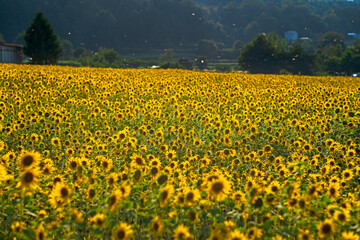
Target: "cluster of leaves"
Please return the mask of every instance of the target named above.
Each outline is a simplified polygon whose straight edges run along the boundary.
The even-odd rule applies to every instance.
[[[294,239],[331,238],[358,239],[360,214],[359,183],[360,178],[359,157],[360,132],[359,83],[352,78],[260,75],[246,75],[235,73],[209,73],[180,70],[163,70],[88,68],[1,64],[0,70],[0,237],[5,238],[30,239],[58,238],[75,239],[131,239],[191,239]]]
[[[322,72],[332,75],[348,75],[360,71],[360,56],[359,51],[360,40],[355,40],[352,45],[346,48],[343,34],[329,32],[325,34],[320,38],[318,47],[315,52],[311,53],[305,52],[304,47],[300,44],[292,41],[291,45],[278,37],[276,33],[264,34],[259,34],[248,44],[244,46],[239,58],[239,63],[242,68],[248,70],[252,73],[279,73],[282,71],[295,74],[316,75]]]

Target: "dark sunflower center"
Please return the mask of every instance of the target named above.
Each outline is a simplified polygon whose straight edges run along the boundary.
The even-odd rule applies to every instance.
[[[92,198],[95,196],[95,190],[94,189],[90,189],[89,192],[89,197]]]
[[[322,233],[327,234],[331,233],[332,229],[330,224],[324,224],[321,229]]]
[[[163,191],[161,194],[161,198],[164,202],[166,200],[168,196],[168,192],[167,191]]]
[[[338,215],[338,219],[341,223],[342,222],[346,220],[346,218],[345,214],[341,213]]]
[[[61,196],[65,198],[69,196],[69,192],[67,188],[63,187],[61,190]]]
[[[136,162],[138,165],[142,165],[143,163],[141,158],[136,158]]]
[[[114,195],[112,195],[109,199],[109,205],[112,206],[115,204],[116,200],[116,196]]]
[[[44,233],[42,231],[38,233],[38,239],[40,239],[40,240],[44,239]]]
[[[27,167],[31,165],[33,163],[34,159],[32,156],[28,155],[24,157],[22,162],[25,167]]]
[[[71,168],[74,169],[77,167],[77,163],[73,161],[71,163]]]
[[[278,188],[276,186],[272,186],[271,190],[274,192],[277,192]]]
[[[333,195],[336,193],[336,190],[333,188],[330,189],[330,194]]]
[[[99,218],[97,218],[96,221],[96,225],[101,226],[103,224],[103,220]]]
[[[156,221],[153,226],[153,227],[156,232],[159,228],[159,225]]]
[[[224,186],[222,182],[215,182],[212,186],[212,188],[211,188],[213,192],[217,193],[217,194],[221,192],[224,188]]]
[[[105,160],[102,164],[104,168],[107,168],[108,166],[108,164]]]
[[[31,183],[33,181],[34,177],[33,173],[29,172],[26,172],[24,176],[24,179],[25,183]]]
[[[185,234],[182,232],[180,232],[178,236],[178,239],[182,239],[180,240],[185,239]]]
[[[194,196],[195,197],[193,192],[189,192],[186,196],[186,200],[190,202],[194,200]]]
[[[154,166],[151,170],[151,173],[152,175],[156,175],[158,173],[158,169],[155,167]]]
[[[303,235],[302,238],[304,240],[309,240],[309,236],[307,235]]]
[[[114,182],[114,178],[111,177],[109,180],[109,184],[111,185],[114,184],[115,180]]]

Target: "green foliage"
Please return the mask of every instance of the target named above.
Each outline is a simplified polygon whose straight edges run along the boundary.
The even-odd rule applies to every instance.
[[[61,51],[60,43],[58,37],[55,33],[53,28],[42,12],[38,12],[30,25],[27,30],[24,38],[25,42],[24,50],[24,54],[32,58],[32,62],[36,64],[52,64],[56,62],[61,55]]]
[[[246,45],[244,47],[239,58],[239,64],[243,69],[248,70],[252,73],[279,73],[284,70],[294,74],[305,74],[310,75],[315,73],[316,69],[316,56],[313,54],[304,52],[300,44],[292,44],[287,51],[285,48],[285,44],[284,40],[280,40],[278,36],[274,33],[269,34],[258,34],[253,41]]]
[[[178,61],[179,65],[179,67],[183,69],[187,69],[189,70],[193,69],[193,62],[186,58],[182,58],[184,57],[180,58]]]
[[[214,57],[218,56],[219,52],[219,49],[215,41],[213,40],[203,39],[198,43],[197,52],[200,55],[206,56],[210,58],[214,58]]]
[[[196,58],[195,61],[196,66],[201,70],[203,70],[207,68],[208,62],[207,57],[205,56],[200,56]]]
[[[173,60],[174,50],[172,49],[165,49],[163,54],[161,54],[159,58],[160,62],[171,62]]]
[[[73,53],[74,51],[72,43],[70,41],[66,39],[62,39],[60,42],[61,47],[62,51],[62,55],[60,59],[65,60],[69,60],[73,57]]]
[[[231,67],[230,65],[222,64],[217,64],[215,67],[216,71],[221,72],[229,72],[231,71]]]

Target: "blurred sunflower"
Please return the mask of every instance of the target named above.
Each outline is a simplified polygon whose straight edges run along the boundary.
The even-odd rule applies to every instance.
[[[38,181],[39,171],[37,168],[33,168],[24,171],[21,173],[20,184],[21,188],[29,189],[33,189],[37,187],[38,185]]]
[[[187,240],[191,238],[191,233],[190,235],[189,229],[188,227],[182,224],[181,224],[177,226],[173,233],[173,236],[174,240]]]
[[[344,240],[358,240],[360,239],[360,235],[355,233],[351,231],[346,231],[345,233],[345,231],[341,233],[341,239]]]
[[[336,226],[332,219],[326,219],[323,221],[318,223],[317,228],[318,232],[318,236],[321,238],[331,238],[336,232]]]
[[[97,228],[104,228],[106,224],[106,215],[105,215],[101,213],[97,213],[97,214],[89,219],[89,223],[90,223],[96,227]]]
[[[224,176],[220,175],[219,175],[217,179],[215,179],[208,183],[207,190],[209,197],[217,201],[220,201],[226,199],[229,194],[231,190],[231,184]]]
[[[151,223],[151,227],[152,233],[156,236],[160,237],[163,233],[164,229],[164,224],[162,220],[159,216],[155,216],[152,220]]]
[[[133,230],[131,229],[131,225],[125,222],[121,222],[123,223],[118,224],[112,233],[112,235],[115,240],[123,240],[132,239],[133,234]]]
[[[36,167],[38,166],[41,160],[41,154],[35,151],[24,151],[18,156],[17,160],[18,168],[24,170]]]
[[[167,205],[174,192],[174,186],[172,185],[167,185],[161,189],[160,194],[160,206],[163,207]]]

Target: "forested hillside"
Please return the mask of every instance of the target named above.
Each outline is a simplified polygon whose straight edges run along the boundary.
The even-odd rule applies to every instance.
[[[0,33],[5,41],[21,43],[24,32],[37,11],[43,11],[53,26],[60,38],[70,40],[74,47],[83,47],[97,51],[100,47],[113,48],[120,52],[126,49],[151,49],[174,48],[195,49],[201,39],[210,39],[215,41],[220,48],[232,47],[234,42],[238,40],[244,44],[250,41],[260,32],[274,32],[283,37],[285,31],[292,30],[297,31],[300,37],[308,37],[315,43],[326,31],[338,32],[346,36],[348,32],[360,33],[360,13],[359,2],[313,1],[264,1],[259,0],[255,1],[177,0],[64,0],[60,1],[54,0],[0,0]]]

